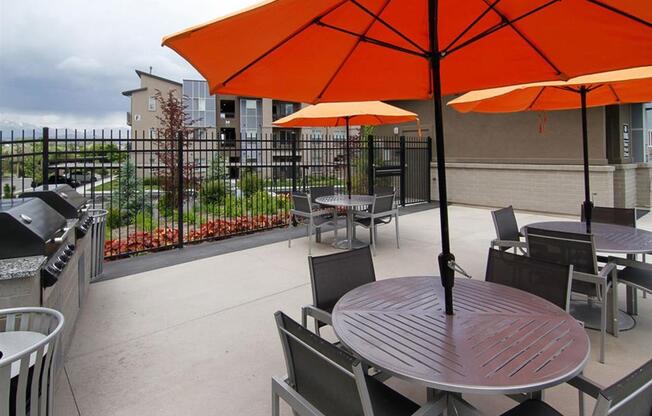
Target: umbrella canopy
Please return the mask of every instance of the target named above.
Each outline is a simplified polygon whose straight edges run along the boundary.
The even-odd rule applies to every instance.
[[[591,107],[616,104],[637,103],[652,101],[652,66],[641,67],[577,77],[566,81],[555,81],[524,84],[469,92],[447,103],[460,112],[502,113],[510,112],[575,109],[580,108],[580,98],[578,94],[582,85],[588,90],[586,106]]]
[[[565,82],[559,81],[526,84],[469,92],[447,103],[460,112],[474,112],[495,113],[529,111],[574,109],[581,108],[585,198],[583,206],[587,232],[591,232],[592,204],[590,193],[588,138],[586,111],[587,107],[652,101],[652,66],[649,66],[576,77]]]
[[[346,126],[347,186],[347,193],[350,198],[352,189],[351,176],[351,166],[350,125],[371,125],[394,124],[412,121],[418,121],[418,115],[403,109],[378,101],[324,103],[308,106],[273,123],[273,125],[281,127],[303,127],[314,126],[333,127]]]
[[[163,42],[186,59],[207,79],[212,93],[261,96],[312,103],[334,101],[417,99],[433,98],[439,197],[442,252],[438,257],[442,281],[445,288],[445,313],[453,315],[454,255],[450,252],[441,95],[519,83],[571,78],[580,75],[652,64],[652,2],[645,0],[377,0],[277,0],[267,2],[237,14],[215,20],[164,38]]]
[[[281,127],[314,127],[318,126],[329,127],[345,126],[346,124],[355,125],[372,125],[395,124],[418,120],[418,114],[378,101],[365,101],[361,102],[347,102],[323,103],[309,106],[276,121],[273,125]]]

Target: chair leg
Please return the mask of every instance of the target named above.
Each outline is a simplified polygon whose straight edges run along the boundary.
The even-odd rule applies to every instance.
[[[301,310],[301,322],[303,327],[306,328],[307,328],[307,309],[304,307],[302,307]]]
[[[278,394],[274,391],[274,387],[272,390],[272,416],[280,416],[280,402]]]
[[[400,249],[399,236],[399,223],[398,214],[395,214],[395,227],[396,241],[397,249]]]
[[[603,364],[605,363],[605,347],[606,337],[607,315],[607,305],[606,286],[603,286],[603,300],[601,304],[601,328],[600,351],[600,357],[599,361]]]
[[[375,225],[373,225],[370,229],[373,235],[372,244],[372,252],[375,257],[376,254],[376,241],[378,236],[377,235],[377,229]]]
[[[293,217],[291,215],[290,220],[288,226],[288,248],[291,248],[292,232],[292,221]]]
[[[309,251],[309,255],[311,255],[311,243],[313,228],[313,224],[312,217],[309,221],[308,228],[308,239]]]
[[[579,410],[579,416],[584,416],[584,395],[582,391],[578,390],[578,394]]]

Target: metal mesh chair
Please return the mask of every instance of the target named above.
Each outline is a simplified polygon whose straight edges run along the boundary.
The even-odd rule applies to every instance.
[[[349,291],[367,283],[373,282],[376,280],[373,262],[369,247],[362,248],[318,257],[308,256],[313,298],[313,304],[304,306],[302,310],[302,325],[307,328],[307,317],[311,316],[315,322],[315,331],[318,335],[320,327],[332,324],[331,313],[338,300]]]
[[[611,302],[613,316],[617,318],[617,297],[615,272],[617,267],[613,264],[608,264],[603,269],[598,268],[593,235],[555,231],[526,227],[527,252],[530,257],[539,260],[573,267],[573,274],[572,291],[586,295],[590,299],[597,297],[601,302],[601,339],[600,362],[604,363],[604,353],[607,323],[607,295],[611,289],[612,298]],[[614,336],[618,332],[616,323],[614,327]]]
[[[519,250],[524,253],[527,246],[526,242],[520,241],[521,237],[512,205],[508,207],[493,211],[491,213],[496,233],[497,238],[491,241],[491,247],[496,247],[502,250],[508,250],[513,248],[515,253]]]
[[[395,188],[392,186],[381,185],[377,185],[375,186],[374,187],[374,194],[380,196],[391,195],[395,195]]]
[[[330,196],[335,195],[335,186],[315,186],[309,188],[310,199],[312,204],[317,207],[324,207],[316,202],[317,198],[325,196]]]
[[[272,416],[279,416],[279,399],[281,398],[290,405],[295,413],[304,416],[323,416],[327,415],[350,416],[407,416],[419,411],[419,405],[365,373],[363,364],[354,357],[304,328],[281,312],[276,312],[275,317],[284,353],[288,373],[287,378],[272,377]],[[429,405],[434,411],[435,405],[444,408],[443,403]]]
[[[292,192],[293,207],[290,212],[291,216],[289,226],[291,226],[295,220],[297,224],[303,224],[307,226],[307,231],[309,250],[309,254],[311,254],[312,236],[314,230],[319,230],[326,225],[333,225],[335,237],[337,241],[338,221],[335,210],[331,208],[313,209],[312,202],[307,194],[299,192]],[[291,233],[289,233],[288,243],[288,247],[291,247]]]
[[[592,415],[595,416],[652,416],[652,359],[630,374],[610,386],[605,388],[581,375],[567,382],[579,390],[579,415],[584,416],[584,393],[597,400]],[[562,416],[559,412],[542,401],[536,400],[527,400],[501,416]]]
[[[394,193],[383,195],[375,195],[372,205],[365,211],[356,212],[354,215],[354,226],[359,225],[365,228],[369,229],[370,242],[372,247],[373,253],[375,254],[377,235],[377,226],[388,224],[394,219],[395,224],[396,244],[397,248],[400,248],[399,235],[398,209],[394,203],[395,197]]]
[[[64,317],[60,312],[45,308],[15,308],[11,309],[0,310],[0,333],[15,335],[17,339],[34,339],[33,343],[26,348],[21,348],[8,342],[0,345],[0,404],[0,415],[23,416],[44,416],[53,414],[54,388],[54,362],[53,358],[57,353],[57,342],[64,325]]]
[[[545,262],[528,257],[505,252],[490,248],[489,250],[485,281],[497,283],[516,288],[533,294],[545,299],[567,311],[569,307],[573,266],[560,265],[555,263]]]
[[[623,208],[601,207],[592,207],[592,222],[611,224],[626,226],[631,227],[636,227],[636,210],[633,208]],[[581,220],[585,222],[585,214],[583,209],[581,209]]]

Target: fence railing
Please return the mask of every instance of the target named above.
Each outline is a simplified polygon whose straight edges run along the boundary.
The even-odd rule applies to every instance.
[[[144,252],[182,246],[187,243],[224,238],[288,225],[290,206],[289,194],[294,190],[308,191],[311,186],[331,185],[344,194],[346,181],[346,141],[336,136],[309,136],[283,137],[281,147],[275,135],[242,136],[232,140],[213,133],[197,132],[168,138],[158,137],[151,131],[64,130],[43,128],[44,130],[0,132],[0,186],[3,198],[18,197],[22,191],[44,184],[67,183],[89,199],[92,207],[107,209],[105,258],[112,259]],[[395,186],[402,205],[430,200],[430,167],[431,139],[411,137],[369,137],[362,140],[358,137],[352,139],[352,185],[354,193],[370,194],[378,184]]]

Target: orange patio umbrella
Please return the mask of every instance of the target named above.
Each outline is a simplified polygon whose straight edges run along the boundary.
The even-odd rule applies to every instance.
[[[273,123],[273,125],[283,127],[307,127],[312,126],[331,127],[346,126],[347,184],[347,194],[351,197],[351,161],[350,154],[351,150],[349,129],[351,125],[372,125],[395,124],[413,121],[418,121],[418,114],[378,101],[364,101],[362,102],[348,102],[324,103],[308,106]]]
[[[524,84],[469,92],[447,103],[460,112],[473,112],[494,113],[549,110],[581,109],[585,199],[583,206],[587,232],[591,232],[592,204],[590,193],[587,117],[586,108],[614,104],[637,103],[652,101],[652,66],[648,66],[577,77],[564,82],[558,81]]]
[[[441,95],[534,81],[565,80],[580,75],[652,64],[652,2],[648,0],[279,0],[266,2],[238,13],[202,24],[164,38],[163,44],[173,49],[188,61],[207,79],[212,93],[261,96],[309,103],[343,101],[418,99],[432,98],[434,107],[434,128],[436,141],[442,251],[438,261],[445,292],[445,312],[453,315],[452,298],[454,256],[450,250],[449,239]]]

